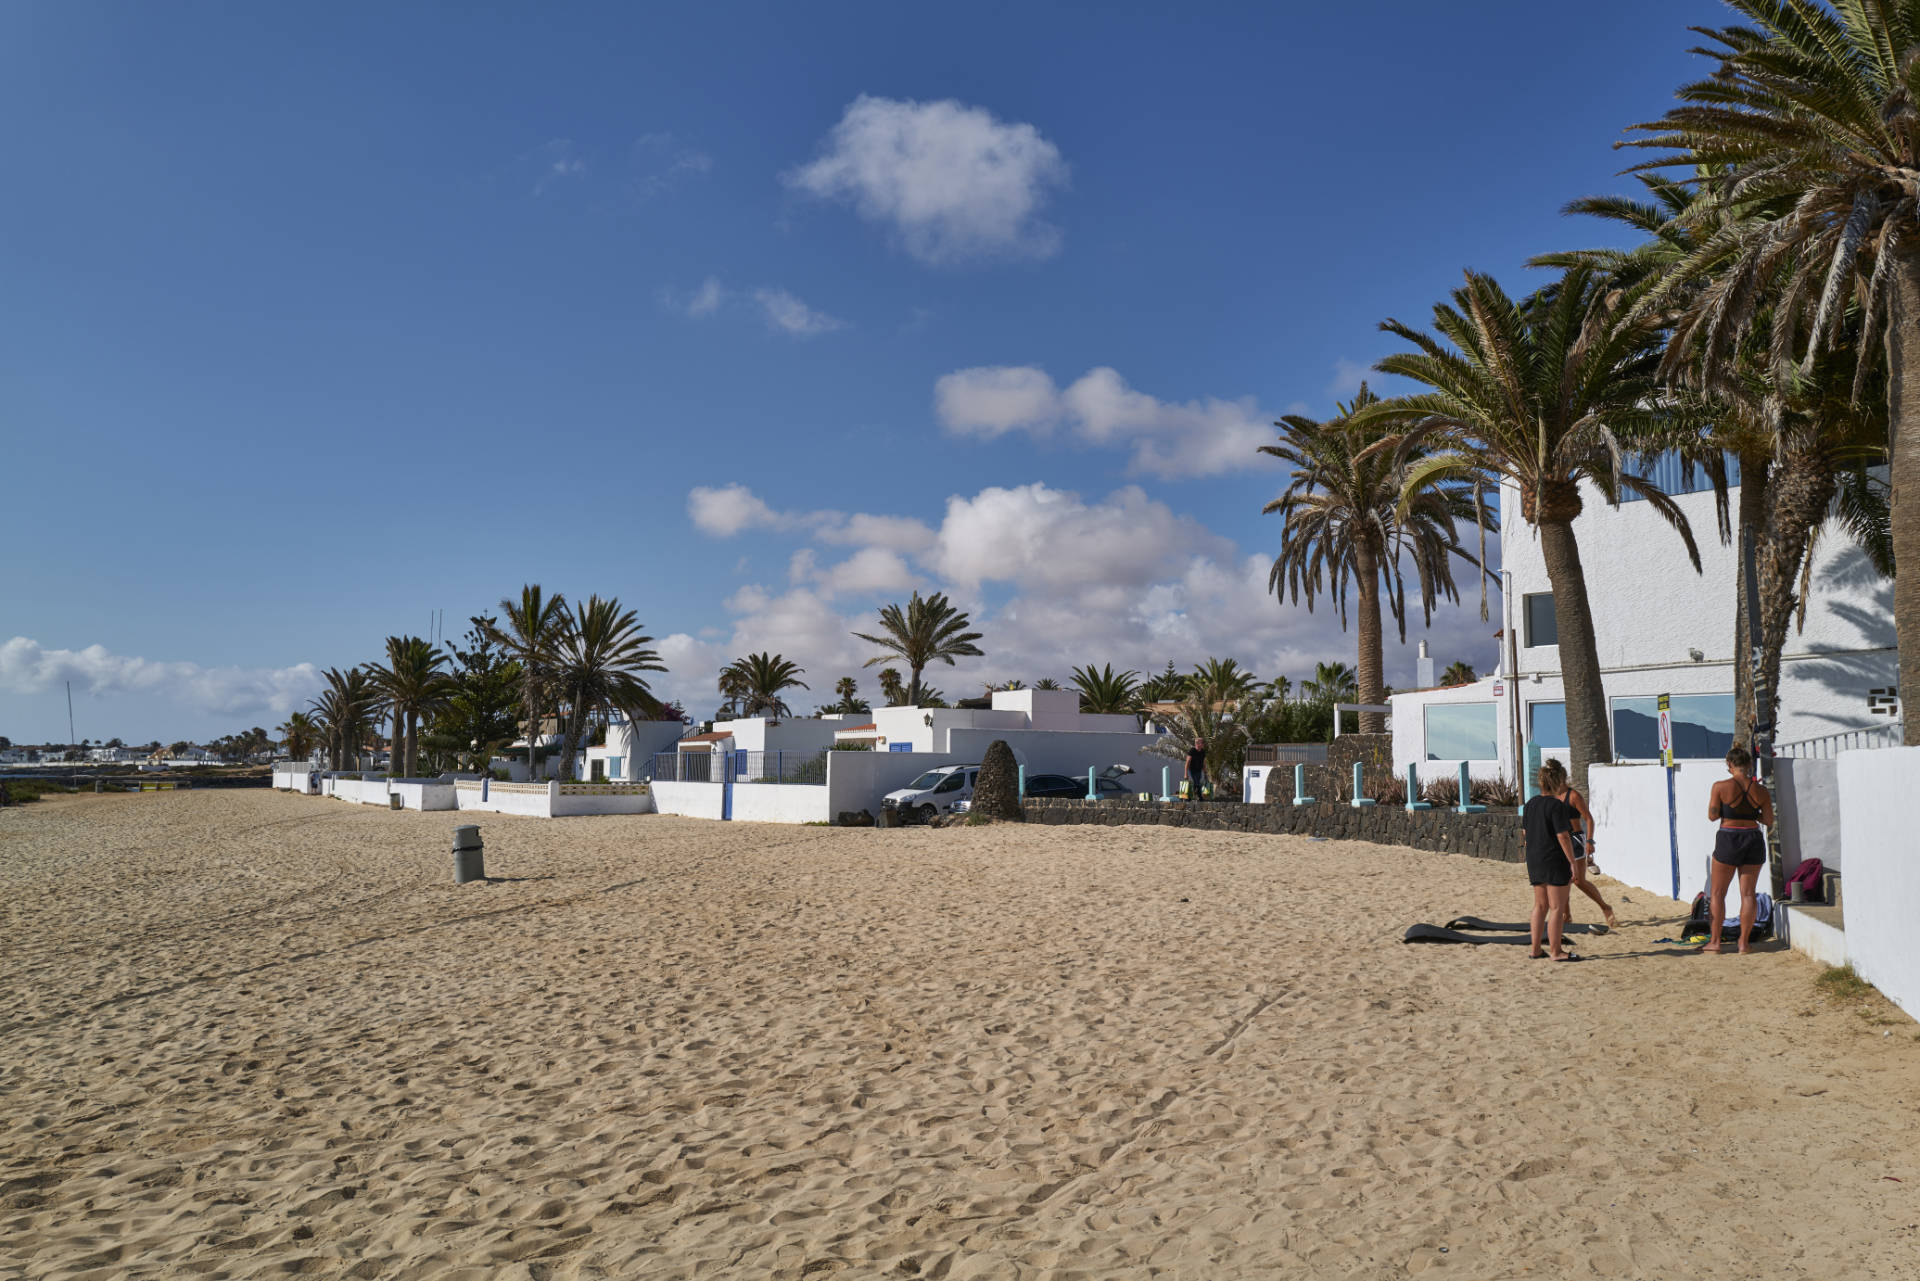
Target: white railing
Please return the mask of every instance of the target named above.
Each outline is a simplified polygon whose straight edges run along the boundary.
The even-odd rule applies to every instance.
[[[1775,745],[1774,756],[1796,759],[1830,759],[1845,750],[1888,748],[1900,746],[1902,735],[1900,725],[1886,724],[1838,732],[1813,738]]]
[[[608,796],[613,795],[645,795],[649,793],[649,786],[643,782],[619,783],[580,783],[561,783],[558,790],[560,795]],[[497,789],[501,784],[493,784]]]

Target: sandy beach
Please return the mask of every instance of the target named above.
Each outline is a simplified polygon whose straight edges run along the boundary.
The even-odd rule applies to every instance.
[[[1812,964],[1786,951],[1704,958],[1654,940],[1677,933],[1675,906],[1626,890],[1622,932],[1583,943],[1583,965],[1529,964],[1523,948],[1404,947],[1409,922],[1524,915],[1528,890],[1520,867],[1377,846],[1138,828],[1017,827],[882,832],[638,818],[483,821],[491,884],[451,884],[450,814],[394,813],[275,793],[203,793],[52,800],[1,812],[0,1277],[947,1277],[1907,1277],[1920,1276],[1920,1046],[1913,1021],[1827,1001]]]

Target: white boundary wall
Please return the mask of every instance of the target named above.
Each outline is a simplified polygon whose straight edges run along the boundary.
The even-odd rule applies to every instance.
[[[1838,787],[1838,761],[1834,759],[1799,759],[1783,758],[1775,760],[1774,796],[1781,856],[1785,873],[1790,876],[1804,858],[1820,858],[1826,871],[1841,871],[1841,812]]]
[[[1906,1011],[1920,1018],[1920,863],[1912,807],[1920,788],[1920,746],[1842,752],[1837,759],[1839,808],[1843,818],[1842,841],[1846,866],[1844,899],[1847,958],[1859,974]]]
[[[978,759],[943,753],[911,752],[829,752],[827,758],[827,814],[830,821],[837,821],[839,813],[866,811],[878,818],[882,800],[887,793],[904,787],[924,771],[944,765],[974,763]]]
[[[455,785],[452,779],[442,780],[393,780],[390,791],[401,796],[403,808],[424,811],[454,810],[456,806],[455,797]]]
[[[309,794],[312,789],[312,778],[318,772],[313,766],[304,764],[296,765],[276,764],[273,769],[272,786],[276,789],[291,790],[301,794]]]
[[[648,785],[631,783],[604,785],[591,785],[556,783],[551,786],[550,817],[621,814],[643,814],[656,812],[654,798]]]
[[[1597,864],[1604,874],[1645,891],[1669,898],[1672,893],[1672,843],[1669,824],[1665,770],[1657,765],[1591,766],[1589,805],[1594,817]],[[1672,830],[1678,834],[1680,901],[1688,901],[1705,886],[1717,825],[1706,818],[1709,793],[1715,783],[1728,776],[1724,764],[1715,762],[1682,762],[1674,777],[1675,816]]]
[[[456,784],[456,807],[462,811],[477,811],[545,818],[551,816],[555,783],[508,783],[490,782],[486,785],[484,801],[482,784],[476,781]]]
[[[733,792],[732,817],[735,821],[775,822],[792,824],[831,821],[828,805],[829,788],[816,784],[776,784],[736,783]]]
[[[723,784],[716,783],[656,781],[651,784],[657,811],[662,814],[719,820],[722,816]]]

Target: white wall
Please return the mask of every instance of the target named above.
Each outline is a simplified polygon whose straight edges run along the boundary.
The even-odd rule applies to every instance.
[[[1804,858],[1820,858],[1826,871],[1840,871],[1842,849],[1841,812],[1838,788],[1838,761],[1833,759],[1781,759],[1774,761],[1775,775],[1773,790],[1777,821],[1776,829],[1786,874],[1790,875]]]
[[[1593,766],[1588,800],[1594,819],[1597,864],[1606,875],[1662,897],[1672,897],[1672,852],[1665,772],[1659,765]],[[1728,776],[1723,763],[1682,762],[1675,772],[1673,832],[1677,832],[1679,855],[1679,900],[1688,902],[1705,884],[1718,824],[1705,817],[1712,785]]]
[[[551,816],[556,784],[502,783],[488,781],[484,789],[477,783],[456,783],[456,808],[462,811],[477,811],[545,818]]]
[[[396,780],[391,783],[390,791],[401,796],[403,807],[412,810],[430,811],[451,810],[456,809],[455,784],[450,780]]]
[[[1916,795],[1920,795],[1920,746],[1842,752],[1837,759],[1839,805],[1846,818],[1842,836],[1846,866],[1844,901],[1847,956],[1859,974],[1909,1013],[1920,1017],[1920,860],[1911,811]]]
[[[604,751],[599,752],[600,756],[617,755],[623,757],[622,782],[645,778],[650,770],[653,756],[659,753],[672,751],[686,728],[682,723],[671,721],[628,722],[610,727]]]
[[[620,814],[642,814],[655,812],[655,802],[648,784],[619,784],[600,786],[556,784],[551,803],[551,817]]]
[[[719,820],[722,816],[724,783],[689,783],[665,781],[654,781],[650,786],[658,813]]]
[[[831,820],[828,804],[829,790],[825,785],[736,783],[733,790],[732,817],[735,821],[791,823],[824,822]]]

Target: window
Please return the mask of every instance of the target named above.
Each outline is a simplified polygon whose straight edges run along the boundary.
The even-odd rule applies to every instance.
[[[1529,647],[1557,645],[1557,625],[1551,593],[1536,593],[1523,595],[1524,633],[1524,644]]]
[[[1539,701],[1528,704],[1528,739],[1543,749],[1566,749],[1570,747],[1564,702]]]
[[[1703,468],[1695,466],[1690,477],[1683,475],[1683,468],[1678,453],[1667,451],[1650,458],[1641,456],[1630,459],[1623,471],[1648,481],[1671,496],[1711,491],[1712,485]],[[1724,458],[1729,486],[1741,484],[1739,462],[1735,456],[1728,454]],[[1644,497],[1633,493],[1622,486],[1619,496],[1622,503],[1642,501]]]
[[[1676,759],[1718,760],[1732,747],[1735,710],[1733,694],[1673,695],[1670,706]],[[1624,697],[1612,699],[1613,743],[1615,758],[1651,760],[1659,757],[1657,698],[1651,697]]]
[[[623,757],[611,754],[607,759],[607,771],[609,779],[622,779]]]
[[[1426,760],[1444,760],[1493,761],[1498,759],[1496,707],[1492,702],[1479,703],[1431,704],[1425,708]]]

